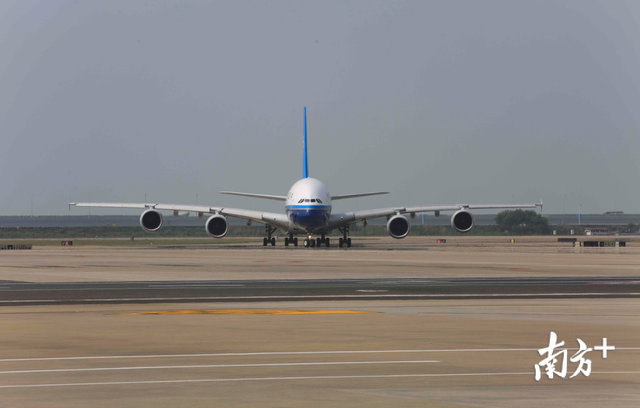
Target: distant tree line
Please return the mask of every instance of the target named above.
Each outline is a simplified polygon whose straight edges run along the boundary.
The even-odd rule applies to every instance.
[[[518,210],[509,210],[503,211],[497,214],[495,219],[497,225],[503,232],[507,231],[519,235],[547,235],[552,232],[547,219],[540,214],[534,211],[517,209]]]

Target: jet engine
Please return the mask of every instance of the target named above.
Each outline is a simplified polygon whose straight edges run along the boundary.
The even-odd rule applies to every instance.
[[[227,220],[224,216],[220,215],[213,215],[206,221],[205,228],[208,235],[212,237],[218,238],[222,238],[227,234],[229,225]]]
[[[390,236],[397,239],[401,239],[405,237],[409,234],[411,225],[407,218],[401,215],[395,215],[388,220],[387,225],[387,229]]]
[[[140,220],[140,224],[143,230],[147,232],[155,232],[159,230],[163,225],[163,219],[162,214],[155,210],[149,209],[141,214]]]
[[[471,213],[467,211],[461,209],[452,215],[451,224],[452,228],[459,232],[463,233],[468,232],[473,228],[474,224],[474,219]]]

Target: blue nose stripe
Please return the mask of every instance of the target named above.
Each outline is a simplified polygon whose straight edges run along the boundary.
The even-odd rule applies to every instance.
[[[303,228],[317,228],[321,227],[325,225],[328,219],[329,211],[325,209],[319,208],[312,208],[298,209],[300,208],[289,209],[289,217],[292,222],[297,225]]]
[[[290,205],[286,206],[286,209],[291,210],[328,210],[332,207],[328,205],[314,205],[304,204],[302,205]]]

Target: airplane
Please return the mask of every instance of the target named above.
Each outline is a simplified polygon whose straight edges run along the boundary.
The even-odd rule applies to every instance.
[[[455,211],[451,218],[451,227],[458,232],[468,232],[474,227],[474,217],[469,211],[474,210],[525,208],[542,208],[542,202],[538,204],[464,204],[386,208],[339,213],[332,213],[332,201],[385,194],[389,192],[375,192],[339,195],[331,195],[325,185],[319,180],[309,177],[308,164],[306,107],[304,107],[304,133],[302,178],[293,185],[286,196],[224,191],[220,194],[225,194],[281,201],[285,203],[285,213],[274,213],[232,208],[191,205],[123,203],[106,203],[72,202],[68,206],[85,207],[121,208],[143,209],[140,219],[141,228],[147,232],[156,232],[163,227],[163,215],[158,211],[165,210],[173,211],[174,216],[188,212],[197,213],[200,219],[205,214],[212,214],[205,223],[205,229],[208,235],[215,238],[222,238],[229,232],[228,216],[247,220],[247,227],[254,222],[265,224],[265,236],[262,246],[275,246],[276,240],[273,234],[279,229],[286,235],[283,246],[298,246],[298,235],[306,236],[303,242],[303,247],[331,247],[330,238],[326,236],[337,230],[342,234],[338,242],[339,247],[351,247],[350,226],[361,221],[365,227],[371,218],[387,217],[387,231],[392,238],[401,239],[410,234],[411,224],[406,214],[413,220],[417,213],[433,212],[437,218],[441,212]]]

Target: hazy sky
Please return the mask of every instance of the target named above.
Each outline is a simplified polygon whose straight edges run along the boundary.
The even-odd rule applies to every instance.
[[[32,196],[35,214],[68,214],[67,201],[145,201],[190,204],[198,204],[283,211],[282,203],[219,195],[220,189],[284,195],[301,174],[303,105],[308,109],[310,175],[323,181],[334,195],[387,189],[392,195],[337,202],[333,211],[411,205],[544,201],[546,213],[577,212],[592,213],[615,209],[640,214],[640,2],[634,1],[281,1],[119,1],[5,0],[0,3],[0,215],[29,215]],[[91,213],[129,213],[121,210],[95,210]],[[70,214],[86,214],[88,209],[74,209]]]

